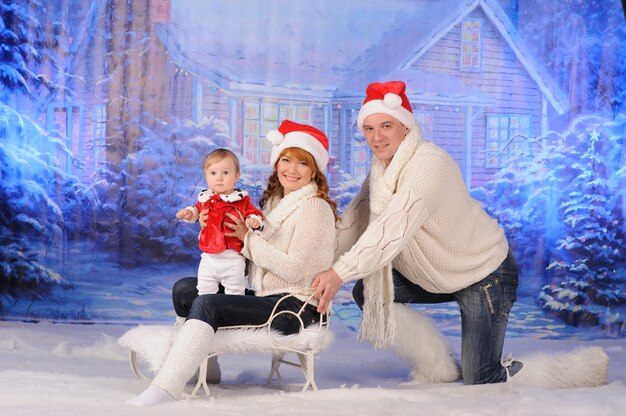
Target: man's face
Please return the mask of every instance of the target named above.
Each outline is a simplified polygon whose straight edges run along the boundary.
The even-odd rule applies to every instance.
[[[377,113],[369,116],[364,120],[363,127],[363,133],[371,149],[375,156],[387,165],[389,164],[409,130],[397,119],[389,115],[382,113]]]

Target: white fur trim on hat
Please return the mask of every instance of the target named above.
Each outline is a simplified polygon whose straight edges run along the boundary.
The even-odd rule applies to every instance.
[[[324,147],[317,138],[307,133],[300,131],[293,131],[283,136],[283,140],[278,143],[278,145],[274,145],[271,154],[270,163],[273,167],[279,156],[283,150],[291,147],[300,148],[309,152],[313,156],[320,171],[324,171],[328,163],[329,159],[328,151]],[[268,139],[273,142],[268,133]]]
[[[369,116],[373,114],[381,113],[389,115],[397,119],[405,126],[412,129],[417,123],[414,114],[406,109],[401,104],[401,98],[397,94],[387,93],[384,98],[384,100],[372,100],[365,103],[360,110],[357,118],[357,122],[360,129],[362,129],[365,119]]]
[[[284,139],[284,135],[278,130],[270,130],[266,135],[267,138],[273,146],[278,146]]]

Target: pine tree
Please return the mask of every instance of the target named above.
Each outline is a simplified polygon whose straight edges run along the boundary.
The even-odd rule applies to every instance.
[[[560,272],[560,280],[544,287],[539,299],[545,309],[574,325],[582,323],[599,324],[606,329],[618,329],[626,319],[626,272],[622,250],[626,237],[623,226],[623,215],[621,207],[621,196],[618,179],[613,175],[609,158],[613,153],[610,148],[612,140],[603,136],[605,146],[600,143],[600,133],[595,129],[590,133],[587,147],[581,152],[579,161],[570,166],[573,176],[566,198],[559,207],[565,229],[565,237],[559,240],[560,259],[547,267]]]
[[[43,28],[34,11],[44,9],[38,1],[23,2],[10,0],[3,0],[0,4],[0,72],[0,101],[6,101],[9,95],[19,91],[34,100],[33,91],[43,86],[49,91],[54,93],[57,89],[56,85],[48,80],[43,75],[35,73],[35,69],[47,59],[52,60],[51,56],[44,51],[48,48],[59,41],[58,36],[52,36],[47,39]]]
[[[59,28],[47,36],[36,15],[46,9],[36,0],[24,1],[3,0],[0,4],[0,319],[7,308],[21,300],[36,301],[51,295],[53,290],[64,283],[61,271],[64,253],[53,255],[55,248],[70,239],[83,237],[85,223],[92,213],[95,194],[75,177],[57,168],[34,143],[48,142],[54,145],[62,156],[80,163],[55,133],[48,133],[38,125],[33,114],[22,114],[20,106],[7,103],[27,97],[20,103],[36,103],[39,93],[52,97],[66,90],[37,73],[44,62],[54,64],[54,49],[61,49],[60,40],[63,36],[63,30]]]

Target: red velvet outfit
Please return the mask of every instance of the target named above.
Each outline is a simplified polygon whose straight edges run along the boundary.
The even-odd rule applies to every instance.
[[[204,210],[208,211],[207,225],[199,233],[199,248],[203,251],[198,271],[198,294],[216,293],[220,282],[223,285],[227,294],[244,294],[245,290],[245,258],[240,254],[243,244],[237,237],[224,236],[231,230],[224,224],[231,221],[226,215],[226,212],[245,219],[252,216],[256,218],[262,226],[263,220],[261,212],[253,205],[246,191],[236,189],[228,195],[216,194],[207,189],[199,193],[197,205],[189,207],[194,213],[190,222],[198,221],[199,213]]]

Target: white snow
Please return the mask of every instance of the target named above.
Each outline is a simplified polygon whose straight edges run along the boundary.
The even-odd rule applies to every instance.
[[[510,337],[505,344],[505,350],[519,356],[534,351],[553,351],[570,350],[580,345],[601,345],[610,357],[609,384],[598,388],[561,390],[548,390],[506,383],[497,385],[465,386],[460,383],[436,385],[407,385],[408,367],[387,350],[375,350],[369,344],[356,341],[356,333],[337,318],[331,323],[336,339],[329,349],[320,354],[316,364],[316,381],[321,390],[300,392],[298,384],[304,380],[299,369],[288,367],[282,369],[285,385],[281,388],[264,384],[269,369],[270,357],[262,354],[233,354],[220,357],[223,385],[211,387],[212,397],[183,400],[150,408],[136,408],[123,403],[143,391],[145,384],[134,378],[129,366],[126,351],[116,344],[117,338],[134,326],[129,325],[34,323],[14,321],[0,321],[0,416],[54,415],[170,415],[174,414],[237,415],[384,415],[621,415],[626,411],[626,343],[623,339],[539,339],[531,335]],[[457,355],[460,349],[460,338],[448,335],[446,339]]]

